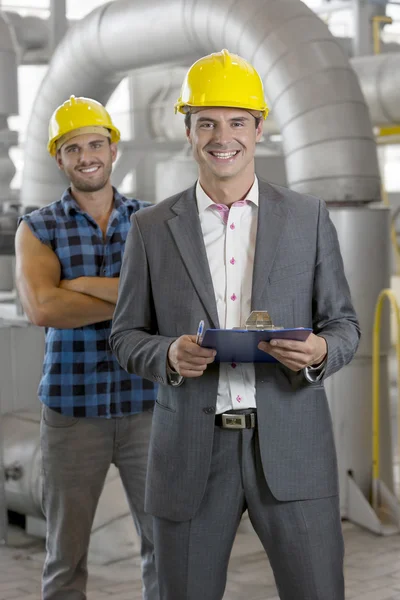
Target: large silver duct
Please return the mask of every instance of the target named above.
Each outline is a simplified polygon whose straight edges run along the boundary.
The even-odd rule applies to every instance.
[[[245,57],[253,63],[260,73],[277,122],[282,134],[288,181],[291,188],[337,202],[366,202],[379,199],[380,183],[376,149],[367,107],[357,79],[342,48],[322,21],[300,0],[223,0],[217,2],[213,0],[154,0],[120,0],[100,7],[70,30],[54,54],[49,70],[35,102],[27,138],[22,190],[22,203],[44,205],[58,198],[63,184],[53,162],[46,154],[47,124],[52,111],[71,94],[95,97],[105,103],[127,70],[163,63],[187,63],[188,54],[198,57],[225,47]]]
[[[357,75],[366,100],[369,107],[372,123],[378,126],[395,124],[400,122],[400,52],[370,56],[356,57],[351,60],[351,64]]]

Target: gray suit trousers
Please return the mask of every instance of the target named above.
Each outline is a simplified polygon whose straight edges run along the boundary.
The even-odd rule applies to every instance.
[[[225,589],[228,563],[236,532],[243,512],[248,509],[250,520],[264,547],[273,570],[280,598],[284,600],[344,600],[343,557],[344,553],[338,496],[333,496],[317,499],[286,502],[277,501],[272,495],[263,475],[256,430],[232,430],[215,428],[212,462],[206,490],[199,509],[191,521],[177,522],[159,518],[154,518],[154,539],[161,600],[221,600]]]

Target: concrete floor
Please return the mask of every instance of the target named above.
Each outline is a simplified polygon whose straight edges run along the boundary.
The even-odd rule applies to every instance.
[[[343,523],[346,551],[346,598],[354,600],[400,600],[400,535],[389,537],[376,536],[348,523]],[[20,531],[14,528],[10,531],[9,546],[0,548],[0,600],[40,600],[40,577],[44,556],[43,542],[28,537]],[[263,551],[255,534],[249,531],[238,532],[231,558],[227,587],[224,600],[278,600],[277,594],[271,571]],[[91,565],[88,586],[88,600],[141,600],[141,586],[139,566],[137,560],[129,559],[104,566]]]

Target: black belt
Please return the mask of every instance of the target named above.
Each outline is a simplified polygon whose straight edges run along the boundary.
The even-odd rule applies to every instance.
[[[257,414],[256,409],[248,412],[241,411],[231,411],[221,414],[215,415],[215,425],[223,428],[232,429],[251,429],[256,427],[257,423]]]

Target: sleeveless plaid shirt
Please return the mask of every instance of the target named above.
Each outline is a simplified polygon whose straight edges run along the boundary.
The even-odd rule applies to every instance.
[[[46,328],[46,338],[43,371],[38,393],[41,401],[51,408],[65,415],[81,417],[112,417],[139,413],[152,407],[157,395],[157,385],[134,375],[129,374],[122,369],[111,352],[108,341],[111,328],[111,320],[91,325],[69,329]],[[114,188],[114,207],[110,217],[105,241],[102,231],[93,218],[82,210],[67,190],[60,200],[22,217],[36,237],[54,251],[61,263],[61,279],[72,279],[84,276],[119,277],[125,242],[130,226],[130,215],[149,203],[123,197]]]

